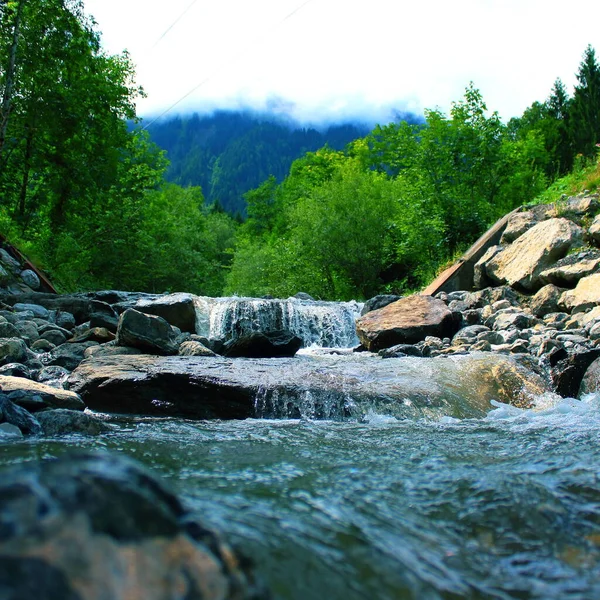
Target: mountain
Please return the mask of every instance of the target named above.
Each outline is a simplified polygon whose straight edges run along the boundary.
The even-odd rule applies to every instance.
[[[170,163],[166,176],[168,181],[184,186],[200,186],[208,203],[219,202],[227,212],[245,214],[244,193],[255,188],[272,175],[280,181],[286,176],[293,161],[309,151],[314,151],[326,145],[341,150],[350,142],[367,134],[372,129],[369,125],[358,123],[345,123],[333,124],[321,129],[302,125],[275,115],[246,112],[220,111],[208,115],[179,116],[152,124],[148,129],[152,140],[167,152]]]

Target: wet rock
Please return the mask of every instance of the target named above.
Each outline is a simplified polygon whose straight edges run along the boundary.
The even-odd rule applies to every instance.
[[[84,322],[89,318],[90,310],[90,300],[84,296],[72,295],[59,295],[51,293],[29,292],[31,293],[13,294],[9,294],[2,297],[2,301],[12,306],[18,303],[27,303],[42,306],[50,311],[55,310],[72,313],[78,323]]]
[[[406,356],[419,357],[423,357],[423,353],[422,349],[415,345],[407,344],[400,344],[395,346],[381,350],[377,353],[383,358],[396,358]]]
[[[402,296],[387,294],[383,295],[378,295],[369,299],[365,302],[360,314],[362,316],[369,312],[382,308],[392,303],[402,299]]]
[[[85,351],[84,358],[98,357],[103,356],[128,355],[136,355],[143,354],[143,351],[137,348],[133,348],[125,346],[118,346],[113,343],[115,342],[107,342],[106,344],[90,346]]]
[[[82,333],[71,338],[70,343],[80,343],[92,341],[102,344],[114,341],[116,337],[110,330],[104,327],[91,327],[91,328]]]
[[[45,361],[47,365],[54,365],[63,367],[71,371],[75,369],[84,358],[86,349],[99,343],[90,341],[91,342],[75,343],[67,342],[53,349],[49,354]]]
[[[594,349],[568,355],[567,357],[557,361],[553,367],[551,373],[554,386],[557,392],[564,397],[577,397],[584,375],[591,364],[600,357],[600,349]]]
[[[7,395],[0,393],[0,421],[5,422],[18,427],[23,434],[28,435],[28,434],[35,435],[41,433],[42,429],[38,420],[25,409],[12,402]]]
[[[600,392],[600,358],[597,358],[589,365],[585,372],[580,385],[579,392],[577,397],[581,398],[584,394],[596,393]]]
[[[0,438],[22,438],[23,435],[20,429],[16,426],[9,423],[0,423]],[[2,583],[1,574],[0,575],[0,587]],[[26,598],[33,598],[36,596],[32,595]],[[0,570],[3,568],[1,563],[0,565]]]
[[[23,312],[30,311],[37,318],[48,319],[49,315],[49,311],[41,305],[30,303],[16,303],[13,305],[13,309],[18,312]]]
[[[313,297],[309,294],[305,292],[297,292],[293,297],[298,299],[300,300],[311,301],[315,301],[314,297]]]
[[[90,300],[90,328],[95,328],[97,327],[104,328],[116,334],[119,320],[119,316],[115,310],[108,303],[98,300]]]
[[[45,340],[49,342],[54,346],[58,346],[62,344],[66,341],[67,337],[60,330],[50,329],[40,335],[40,340]]]
[[[216,354],[199,341],[191,340],[182,343],[179,348],[178,353],[181,356],[216,356]]]
[[[514,308],[510,308],[508,309],[503,309],[495,313],[485,321],[485,325],[497,331],[503,331],[514,328],[515,329],[523,329],[528,328],[534,325],[536,321],[534,316]]]
[[[541,272],[553,265],[556,261],[565,256],[571,247],[581,244],[583,239],[583,230],[569,220],[561,218],[539,222],[502,251],[494,256],[486,265],[486,273],[494,281],[498,283],[506,283],[514,287],[529,291],[536,291],[543,285],[540,276]]]
[[[56,388],[26,379],[20,377],[0,376],[0,389],[9,396],[10,400],[33,413],[46,408],[66,408],[76,410],[84,410],[85,406],[82,400],[78,394],[72,391]]]
[[[55,348],[55,345],[49,341],[45,339],[39,339],[34,342],[31,346],[31,350],[40,353],[46,353],[50,351]]]
[[[105,454],[80,454],[20,465],[4,471],[0,480],[0,521],[3,526],[3,535],[0,539],[0,588],[7,599],[78,600],[85,598],[122,600],[135,597],[150,600],[178,598],[213,600],[267,598],[268,594],[256,582],[251,572],[239,566],[242,562],[218,536],[192,517],[164,484],[138,464],[121,456]]]
[[[169,324],[178,328],[184,332],[194,333],[196,324],[196,314],[194,300],[194,296],[186,293],[176,293],[159,297],[155,299],[142,299],[137,302],[134,308],[139,311],[148,314],[159,316],[166,320]]]
[[[141,349],[147,352],[168,355],[177,354],[179,346],[179,338],[180,332],[169,324],[166,320],[161,317],[145,314],[133,309],[128,309],[121,315],[117,332],[116,345],[121,346],[127,346]]]
[[[37,374],[35,378],[36,381],[52,387],[61,388],[65,388],[65,384],[67,379],[71,372],[62,367],[56,365],[52,366],[43,367]]]
[[[24,320],[15,322],[15,326],[19,332],[19,337],[23,339],[29,347],[33,342],[38,340],[40,336],[39,335],[37,326],[35,322],[31,320]]]
[[[29,379],[31,378],[31,372],[29,368],[25,365],[20,363],[9,363],[0,367],[0,375],[3,375],[17,377],[21,377]]]
[[[224,356],[231,357],[263,358],[290,357],[295,355],[298,350],[302,347],[303,342],[301,338],[288,331],[274,331],[263,333],[258,332],[242,335],[224,344],[222,352]]]
[[[106,357],[86,361],[69,377],[69,387],[80,394],[90,408],[105,412],[180,416],[199,419],[238,419],[251,417],[298,418],[304,414],[313,418],[339,418],[360,415],[376,406],[392,415],[404,418],[416,418],[433,414],[457,416],[482,416],[491,408],[490,400],[494,399],[523,406],[530,405],[535,395],[551,389],[544,381],[521,369],[508,357],[484,353],[442,358],[407,358],[382,360],[377,356],[360,355],[231,360],[225,358],[138,356]],[[310,399],[310,412],[305,414],[307,403]]]
[[[36,413],[37,420],[39,423],[44,434],[48,436],[54,436],[70,434],[74,433],[93,436],[108,432],[111,429],[105,423],[96,417],[85,412],[77,411],[66,409],[55,409]]]
[[[25,341],[17,337],[12,338],[0,338],[0,364],[2,365],[10,363],[21,363],[26,361],[28,357],[27,348]]]
[[[491,330],[487,327],[482,325],[471,325],[463,328],[456,333],[452,340],[452,345],[471,344],[475,343],[478,338],[479,334],[488,332]]]
[[[411,344],[423,340],[430,335],[440,337],[452,336],[458,328],[457,324],[451,312],[443,301],[427,296],[414,295],[402,299],[377,310],[368,313],[357,320],[356,325],[357,333],[361,343],[371,351],[376,351],[402,343]]]
[[[594,307],[600,304],[600,273],[598,273],[584,278],[579,281],[575,289],[564,292],[558,304],[568,312],[580,312]]]

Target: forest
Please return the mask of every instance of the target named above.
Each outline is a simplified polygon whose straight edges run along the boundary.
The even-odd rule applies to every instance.
[[[424,120],[402,120],[380,125],[348,142],[329,143],[307,130],[292,142],[283,140],[275,125],[263,125],[263,135],[241,123],[237,150],[228,156],[200,144],[180,147],[211,166],[204,178],[193,179],[194,163],[174,155],[171,172],[165,149],[160,147],[161,125],[153,129],[153,140],[135,115],[135,98],[144,93],[136,84],[133,66],[127,53],[108,55],[103,51],[97,26],[84,12],[82,0],[14,0],[0,3],[0,232],[43,268],[62,292],[106,288],[155,292],[184,291],[213,296],[226,294],[288,296],[301,290],[321,299],[363,299],[381,292],[401,293],[419,288],[472,243],[493,221],[515,207],[560,193],[568,179],[596,169],[600,131],[600,66],[593,46],[585,47],[572,94],[558,78],[545,99],[533,102],[522,115],[505,123],[489,108],[473,83],[447,114],[439,110],[425,110]],[[178,135],[188,142],[208,134],[198,117],[191,136],[189,121],[180,121]],[[274,159],[284,145],[302,153],[290,166]],[[235,157],[266,152],[263,170],[251,167]],[[256,183],[247,177],[250,170],[260,177]]]

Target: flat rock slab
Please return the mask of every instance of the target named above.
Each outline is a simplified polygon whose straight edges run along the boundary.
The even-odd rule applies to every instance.
[[[26,409],[34,411],[46,408],[62,408],[76,410],[85,410],[85,405],[80,396],[74,391],[56,388],[20,377],[4,376],[0,376],[0,389],[7,394],[18,391],[23,392],[23,402],[11,396],[12,401]],[[38,401],[33,398],[36,396],[40,397]]]
[[[357,334],[362,344],[370,351],[376,351],[400,344],[413,344],[423,340],[428,336],[445,337],[452,337],[458,328],[451,312],[443,301],[424,295],[413,295],[387,305],[382,308],[369,312],[357,320],[356,325]]]
[[[439,358],[400,358],[382,359],[373,355],[333,356],[303,356],[273,359],[235,359],[171,356],[107,356],[84,361],[69,379],[70,388],[80,394],[90,408],[101,411],[135,414],[172,415],[201,419],[238,419],[252,417],[287,418],[330,418],[359,417],[373,408],[405,419],[433,416],[477,417],[487,413],[492,399],[521,406],[530,406],[536,395],[550,390],[540,378],[508,356],[486,353],[468,355]]]

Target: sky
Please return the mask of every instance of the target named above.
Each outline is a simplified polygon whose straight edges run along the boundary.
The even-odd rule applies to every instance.
[[[391,119],[392,110],[422,113],[426,108],[450,111],[452,101],[460,100],[471,80],[482,93],[489,110],[498,112],[504,121],[519,115],[536,100],[544,101],[558,76],[572,93],[583,52],[589,43],[596,49],[600,61],[600,0],[419,0],[84,0],[86,11],[96,19],[106,53],[117,54],[127,49],[136,67],[136,82],[143,87],[148,97],[137,101],[138,114],[148,121],[161,116],[221,109],[251,108],[285,113],[302,121],[315,123],[351,119],[382,123]]]

